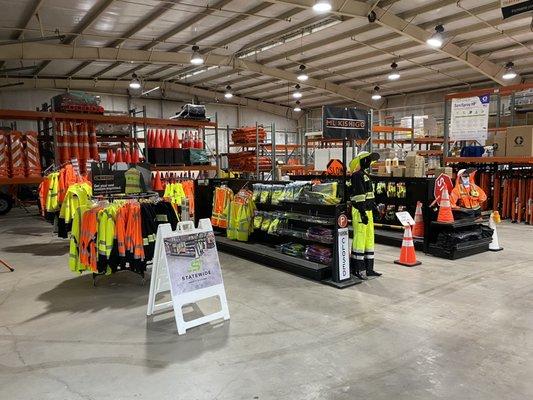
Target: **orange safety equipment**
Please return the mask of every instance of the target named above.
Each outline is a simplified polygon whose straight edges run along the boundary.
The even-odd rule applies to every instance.
[[[445,186],[441,195],[439,208],[437,220],[438,222],[449,223],[453,223],[454,221],[453,213],[451,207],[448,191]]]
[[[22,140],[22,133],[17,131],[13,131],[10,135],[11,163],[11,172],[13,177],[25,177],[25,158]]]
[[[132,163],[136,164],[140,162],[139,151],[140,149],[135,146],[134,146],[131,157],[131,163]]]
[[[66,133],[66,129],[65,124],[67,123],[62,121],[57,123],[56,130],[55,134],[56,138],[57,153],[59,156],[59,162],[62,163],[69,161],[70,157],[69,146],[66,142],[67,137]]]
[[[130,162],[131,164],[131,156],[129,151],[127,148],[123,150],[123,161],[129,164]]]
[[[89,123],[87,127],[88,133],[89,153],[89,157],[94,160],[98,161],[99,159],[99,155],[97,138],[95,125],[93,123]]]
[[[188,180],[186,181],[181,182],[184,190],[185,194],[189,201],[189,213],[193,216],[195,212],[194,197],[194,183],[192,180]]]
[[[229,188],[225,186],[221,186],[216,188],[215,189],[213,200],[213,208],[211,220],[212,225],[217,227],[224,228],[228,228],[228,221],[230,210],[230,206],[233,200],[234,196],[233,191]]]
[[[123,157],[121,148],[117,148],[115,155],[115,161],[116,163],[123,162]]]
[[[0,178],[7,178],[11,176],[10,150],[8,143],[9,135],[5,131],[0,130]]]
[[[85,212],[82,217],[79,245],[79,259],[80,263],[88,267],[92,271],[96,273],[97,271],[97,260],[98,256],[96,239],[97,241],[97,222],[98,214],[102,207],[95,207]]]
[[[25,159],[25,172],[27,177],[41,177],[41,167],[39,149],[37,136],[37,132],[29,131],[25,133],[26,140]]]
[[[79,155],[79,159],[83,160],[87,160],[91,158],[90,155],[90,148],[89,139],[88,126],[86,121],[77,125],[78,129],[78,141]]]
[[[404,229],[404,235],[402,243],[401,251],[399,260],[395,260],[394,263],[397,264],[410,267],[416,266],[422,264],[416,258],[415,248],[410,225],[407,225]]]
[[[69,137],[69,142],[70,154],[71,158],[81,159],[81,154],[79,150],[79,141],[80,143],[79,137],[81,133],[80,124],[76,122],[74,123],[67,122],[68,131]]]
[[[39,198],[41,215],[44,216],[46,212],[46,201],[48,192],[50,188],[50,180],[48,176],[45,176],[39,186]]]
[[[62,168],[59,173],[59,179],[58,200],[60,205],[63,201],[67,191],[70,186],[76,183],[81,181],[81,179],[74,169],[73,165],[68,164]]]
[[[487,200],[487,195],[475,182],[475,178],[476,170],[467,170],[463,169],[458,171],[455,186],[450,195],[450,202],[453,207],[461,207],[471,209],[479,209],[481,204]]]

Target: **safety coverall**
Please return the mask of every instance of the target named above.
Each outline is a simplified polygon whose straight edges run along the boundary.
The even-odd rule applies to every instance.
[[[351,256],[354,276],[355,275],[364,279],[366,271],[366,276],[380,276],[374,270],[374,232],[373,211],[375,207],[375,197],[372,182],[368,174],[365,170],[369,168],[372,160],[370,152],[361,152],[350,164],[350,169],[354,171],[351,177],[351,191],[352,213],[353,236]]]

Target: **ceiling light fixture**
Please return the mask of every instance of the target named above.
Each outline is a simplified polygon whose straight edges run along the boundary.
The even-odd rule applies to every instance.
[[[330,0],[316,0],[314,5],[313,6],[313,10],[316,12],[322,13],[326,12],[331,11],[332,7],[331,2]]]
[[[305,73],[305,69],[306,69],[305,65],[300,65],[299,68],[300,71],[297,77],[298,80],[303,82],[308,80],[309,78],[309,76]]]
[[[230,99],[234,96],[233,95],[231,91],[231,86],[227,85],[229,86],[226,86],[226,91],[224,95],[224,96],[226,99]]]
[[[374,100],[380,100],[382,97],[379,92],[380,90],[379,86],[375,86],[373,91],[372,98]]]
[[[135,90],[137,90],[141,88],[141,83],[137,75],[137,74],[134,73],[132,76],[132,79],[129,84],[129,88]]]
[[[301,104],[299,100],[295,102],[297,103],[296,104],[293,110],[295,112],[301,112],[302,110],[300,106],[300,104]]]
[[[388,76],[388,79],[391,80],[397,80],[400,78],[400,74],[397,69],[398,67],[397,63],[395,62],[394,61],[391,65],[392,70]]]
[[[508,62],[505,66],[505,71],[503,75],[502,76],[503,79],[507,80],[511,80],[517,77],[517,73],[514,68],[514,63],[512,62]]]
[[[190,63],[194,65],[201,65],[204,63],[204,59],[202,55],[199,52],[199,47],[195,45],[192,48],[193,52],[191,56]]]
[[[443,45],[444,39],[444,34],[443,36],[444,29],[443,25],[438,24],[435,28],[435,32],[427,39],[426,43],[430,46],[434,48],[439,48]]]
[[[301,88],[299,84],[295,85],[296,92],[293,92],[293,98],[298,99],[302,98],[302,93],[300,92],[300,88]]]

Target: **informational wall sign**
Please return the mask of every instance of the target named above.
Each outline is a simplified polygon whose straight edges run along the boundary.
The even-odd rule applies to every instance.
[[[198,228],[194,228],[194,224],[190,221],[178,223],[178,231],[172,231],[169,224],[160,225],[156,240],[147,315],[151,315],[155,312],[173,307],[179,335],[186,333],[187,329],[219,319],[227,320],[230,318],[214,234],[209,219],[202,219],[199,224]],[[220,311],[191,320],[185,321],[183,314],[183,307],[211,297],[217,297],[220,301]],[[156,303],[157,294],[170,291],[172,302]]]
[[[405,227],[408,226],[414,226],[415,224],[415,222],[411,215],[407,211],[403,211],[401,212],[397,212],[396,215],[401,224]]]
[[[351,278],[350,271],[350,247],[351,245],[349,236],[349,232],[348,228],[339,228],[338,231],[338,239],[337,243],[338,257],[338,261],[337,266],[338,270],[339,280],[343,280]]]
[[[369,136],[368,112],[364,110],[360,110],[355,108],[341,107],[323,106],[323,137],[333,139],[367,139]]]
[[[501,6],[503,17],[504,19],[523,13],[530,11],[533,11],[533,0],[501,0]]]
[[[457,141],[464,140],[477,141],[484,145],[487,138],[488,121],[489,113],[490,95],[486,95],[463,98],[456,98],[452,99],[451,110],[450,139]]]

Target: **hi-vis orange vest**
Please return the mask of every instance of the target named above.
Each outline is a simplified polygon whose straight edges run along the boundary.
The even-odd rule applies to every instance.
[[[212,225],[218,227],[223,228],[227,228],[228,224],[228,220],[230,204],[233,199],[233,192],[227,187],[216,187],[215,190],[213,200],[213,210],[211,220]]]

